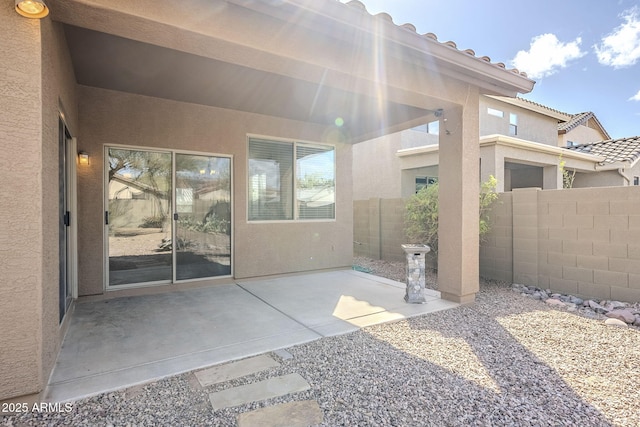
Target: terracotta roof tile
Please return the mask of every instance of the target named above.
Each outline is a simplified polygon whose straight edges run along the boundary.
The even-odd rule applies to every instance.
[[[527,77],[526,73],[522,72],[515,68],[511,69],[506,69],[505,63],[492,63],[490,58],[486,56],[476,57],[474,51],[470,49],[464,50],[459,50],[453,41],[442,42],[438,41],[437,36],[433,33],[426,33],[421,36],[426,39],[432,39],[444,46],[454,49],[459,52],[463,52],[468,54],[479,60],[487,62],[495,66],[525,77]],[[352,0],[345,3],[347,5],[356,8],[376,18],[379,18],[389,22],[396,26],[407,30],[417,34],[416,27],[412,24],[397,25],[393,22],[393,18],[388,14],[383,12],[375,15],[371,15],[367,10],[365,5],[358,0]]]
[[[574,114],[569,121],[565,122],[558,123],[558,131],[561,133],[565,133],[570,131],[580,125],[585,124],[588,120],[593,119],[602,131],[604,133],[605,137],[610,138],[610,136],[599,121],[593,112],[584,112],[582,113]]]
[[[605,160],[600,164],[604,165],[619,162],[625,162],[633,163],[640,158],[640,135],[634,137],[622,138],[614,140],[601,141],[587,144],[583,144],[565,148],[569,150],[605,157]]]

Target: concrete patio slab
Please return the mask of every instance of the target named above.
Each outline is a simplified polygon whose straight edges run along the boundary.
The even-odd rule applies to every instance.
[[[341,270],[259,280],[243,281],[237,282],[240,286],[273,307],[322,336],[332,336],[352,332],[366,326],[392,321],[454,307],[458,305],[448,301],[440,300],[440,293],[429,289],[425,291],[426,304],[408,304],[404,301],[405,285],[401,283],[376,276],[352,270]]]
[[[458,306],[454,303],[439,299],[439,293],[427,290],[427,304],[405,304],[404,299],[404,284],[352,270],[340,270],[274,278],[269,278],[167,293],[77,303],[70,324],[44,397],[49,402],[63,402],[143,383],[174,375],[301,344],[326,336],[346,333],[365,326],[401,319]]]

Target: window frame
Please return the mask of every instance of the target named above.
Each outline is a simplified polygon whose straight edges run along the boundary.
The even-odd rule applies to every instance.
[[[518,134],[518,117],[516,113],[509,113],[509,135],[512,136],[517,136]]]
[[[336,222],[338,217],[337,210],[338,191],[337,164],[337,148],[335,144],[299,139],[283,138],[254,134],[247,134],[246,143],[247,154],[246,159],[246,176],[247,182],[245,188],[247,192],[246,197],[246,219],[247,223],[255,224],[266,223],[264,224],[284,223],[288,224],[293,223],[328,222]],[[250,219],[250,206],[251,202],[249,192],[250,180],[250,169],[249,164],[251,159],[249,153],[250,144],[252,140],[292,145],[292,172],[291,193],[293,208],[293,215],[291,219]],[[334,203],[333,218],[300,218],[300,211],[298,201],[298,191],[297,174],[298,170],[297,159],[297,145],[316,147],[329,148],[328,152],[333,152],[333,173]]]
[[[416,195],[422,188],[429,188],[428,187],[438,183],[438,177],[436,176],[422,175],[416,175],[414,178],[414,182],[415,186],[414,190]],[[424,184],[423,187],[419,188],[418,187],[418,180],[424,180]]]
[[[491,107],[487,107],[487,114],[498,118],[504,118],[504,111],[496,109]]]

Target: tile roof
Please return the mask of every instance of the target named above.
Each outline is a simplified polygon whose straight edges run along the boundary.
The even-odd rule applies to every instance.
[[[610,138],[610,136],[599,121],[593,112],[585,112],[571,115],[571,119],[566,122],[562,122],[558,124],[558,129],[559,133],[566,133],[577,127],[577,126],[586,124],[588,120],[593,119],[596,123],[596,124],[604,134],[606,138]]]
[[[528,99],[523,98],[518,96],[516,99],[525,103],[528,103],[534,106],[544,109],[548,110],[551,112],[561,115],[568,116],[572,116],[572,114],[566,113],[539,103],[533,101]]]
[[[443,46],[446,46],[455,50],[458,52],[465,53],[478,60],[486,62],[498,68],[501,68],[527,78],[527,73],[522,72],[515,68],[507,69],[504,63],[500,62],[494,63],[491,62],[491,58],[487,56],[478,57],[472,49],[461,50],[457,48],[456,43],[452,41],[442,42],[438,41],[437,36],[433,33],[428,32],[422,35],[422,39],[430,39],[438,43]],[[352,0],[345,3],[346,5],[360,10],[377,19],[381,19],[399,27],[418,34],[415,26],[411,23],[407,23],[400,25],[395,24],[392,17],[388,14],[383,12],[373,15],[368,12],[365,5],[358,0]]]
[[[606,159],[600,165],[612,164],[618,162],[628,162],[632,164],[640,158],[640,135],[634,137],[622,138],[614,140],[610,139],[605,141],[601,141],[593,143],[578,145],[564,148],[569,150],[601,156]]]

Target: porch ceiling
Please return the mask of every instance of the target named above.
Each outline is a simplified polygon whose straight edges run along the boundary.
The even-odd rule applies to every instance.
[[[430,110],[388,101],[382,107],[376,99],[369,96],[295,78],[138,41],[65,24],[65,32],[77,82],[83,85],[209,106],[260,114],[330,126],[334,126],[336,118],[343,118],[344,128],[353,139],[374,133],[378,129],[413,121],[429,114]]]
[[[441,44],[431,37],[421,36],[410,29],[370,15],[355,3],[352,8],[339,2],[308,0],[248,1],[242,0],[185,0],[181,2],[145,0],[56,0],[51,4],[51,19],[63,24],[78,84],[331,126],[338,117],[344,121],[343,131],[353,143],[423,124],[434,110],[450,108],[465,102],[469,86],[478,87],[482,93],[510,95],[531,90],[533,82],[520,74],[505,70],[451,44]]]

